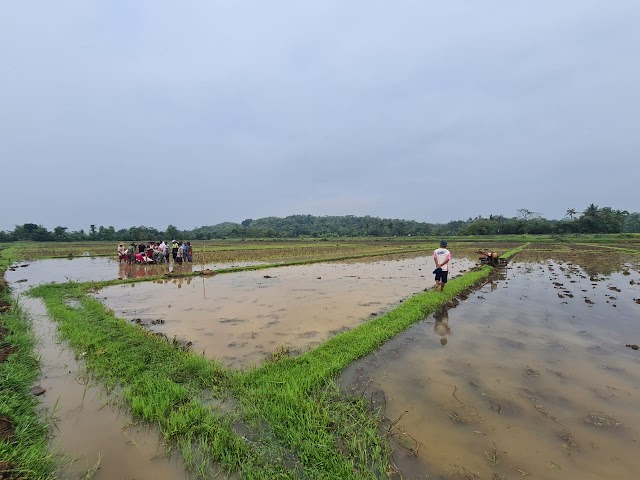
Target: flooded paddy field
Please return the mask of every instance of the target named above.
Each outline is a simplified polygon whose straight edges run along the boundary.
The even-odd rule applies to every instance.
[[[640,470],[638,451],[640,436],[640,354],[633,346],[640,343],[640,257],[591,247],[580,248],[546,245],[550,251],[523,251],[502,273],[453,308],[444,308],[387,343],[384,347],[348,367],[339,381],[348,392],[368,397],[387,419],[383,432],[392,440],[399,477],[409,479],[428,478],[457,479],[483,478],[636,479]]]
[[[51,451],[62,456],[62,467],[57,473],[58,478],[102,478],[175,479],[188,478],[180,455],[176,453],[169,455],[162,438],[154,428],[139,424],[119,405],[117,397],[107,395],[99,382],[93,380],[91,374],[84,369],[70,350],[57,340],[56,328],[47,317],[46,310],[40,299],[22,298],[21,303],[32,319],[35,333],[39,341],[39,352],[43,368],[38,387],[45,390],[39,397],[44,416],[52,426],[52,436]]]
[[[188,294],[181,300],[180,295],[190,291],[208,301],[210,291],[218,309],[220,303],[231,302],[222,313],[222,320],[230,318],[234,322],[217,322],[231,326],[244,315],[250,329],[231,333],[240,339],[263,321],[260,308],[273,312],[278,302],[284,302],[277,309],[284,309],[283,322],[289,326],[280,330],[274,345],[300,350],[319,344],[333,334],[389,310],[404,298],[433,286],[432,259],[412,253],[333,263],[273,268],[256,272],[239,272],[209,277],[171,278],[104,289],[99,297],[107,290],[143,292],[148,287],[178,296],[168,309],[184,307],[184,313],[194,309]],[[63,478],[185,478],[187,474],[183,463],[173,455],[167,456],[167,449],[156,429],[138,425],[118,404],[118,393],[113,398],[105,394],[100,381],[94,382],[89,372],[84,370],[81,350],[72,353],[64,343],[58,343],[56,326],[44,311],[42,301],[24,297],[20,300],[28,310],[38,337],[43,375],[39,383],[46,390],[40,397],[43,414],[53,428],[52,452],[66,457],[58,474]],[[14,293],[19,296],[31,287],[45,283],[83,282],[156,276],[169,272],[188,274],[202,266],[188,265],[182,267],[126,265],[107,258],[82,257],[71,259],[54,259],[15,263],[6,273]],[[315,319],[321,325],[324,321],[323,311],[334,309],[328,325],[312,331],[307,329],[300,335],[302,325],[293,331],[293,341],[287,341],[297,312],[303,312],[302,320]],[[246,355],[234,364],[238,354],[234,351],[228,364],[239,366],[260,363],[271,350],[262,349],[260,356],[250,343]],[[452,265],[453,275],[459,275],[476,263],[472,255],[468,258],[459,253]],[[186,340],[193,334],[195,349],[201,337],[210,338],[211,324],[205,322],[200,330],[189,327],[183,332]],[[242,267],[251,263],[213,264],[214,268]],[[152,326],[162,331],[171,321]],[[342,317],[345,312],[352,312],[346,324]],[[260,295],[247,299],[258,290]],[[183,334],[169,331],[168,336]],[[378,284],[374,289],[368,290],[371,284]],[[330,285],[319,283],[327,279]],[[236,347],[225,343],[223,347]]]
[[[475,271],[453,282],[444,294],[428,291],[433,285],[433,259],[425,244],[415,251],[327,262],[192,277],[203,265],[127,266],[106,258],[80,258],[16,264],[6,275],[16,293],[43,282],[137,279],[141,282],[114,285],[100,289],[61,285],[37,289],[58,321],[81,329],[71,339],[83,345],[71,353],[53,340],[57,330],[36,299],[29,307],[42,342],[44,405],[56,430],[54,447],[75,459],[62,477],[145,478],[185,478],[184,464],[168,456],[157,430],[140,428],[117,405],[119,397],[139,382],[129,374],[139,368],[145,382],[132,403],[154,412],[155,384],[166,386],[159,397],[172,399],[157,418],[162,432],[173,431],[163,419],[172,418],[177,426],[192,413],[206,417],[192,428],[230,428],[224,450],[264,472],[275,466],[307,479],[335,464],[332,479],[354,456],[341,448],[356,440],[377,438],[383,448],[362,442],[361,472],[371,468],[401,478],[635,478],[638,429],[638,351],[633,349],[640,306],[640,259],[626,248],[548,244],[518,253],[516,260],[472,293],[463,290],[486,271]],[[462,291],[457,300],[387,342],[383,348],[349,366],[340,380],[342,387],[380,406],[384,416],[382,436],[376,435],[376,417],[367,434],[334,428],[351,418],[359,428],[367,410],[328,393],[318,396],[307,378],[317,378],[318,389],[355,359],[381,344],[370,339],[387,330],[382,342],[421,318],[421,307],[443,303]],[[452,276],[463,274],[479,262],[477,251],[483,244],[453,244]],[[85,362],[124,388],[109,398],[82,368]],[[198,355],[201,351],[235,369],[260,364],[276,353],[266,367],[227,376],[224,369]],[[159,335],[186,341],[195,354],[140,330],[139,326]],[[386,440],[392,443],[394,472],[382,458]],[[230,385],[233,390],[232,413],[219,407]],[[210,413],[199,410],[210,394],[217,399]],[[179,439],[191,439],[191,424],[187,421]],[[276,360],[318,347],[303,358]],[[248,431],[265,444],[244,443]],[[374,466],[366,461],[373,452],[383,452]],[[110,343],[103,350],[92,345],[99,337]],[[194,402],[183,403],[181,391]],[[360,340],[371,345],[358,351]],[[184,377],[184,371],[203,373]],[[104,303],[106,310],[86,294]],[[240,472],[237,462],[229,471]],[[244,448],[256,449],[246,457]]]
[[[338,332],[355,326],[392,308],[405,298],[433,286],[433,261],[430,256],[397,255],[366,260],[270,268],[266,270],[231,273],[212,277],[176,278],[103,288],[95,296],[119,317],[142,324],[153,331],[190,342],[195,351],[204,351],[206,356],[218,359],[235,368],[259,364],[277,349],[286,349],[295,353],[319,345]],[[471,253],[465,258],[460,252],[452,261],[452,276],[458,275],[476,263]]]
[[[161,275],[171,272],[178,274],[187,274],[202,269],[202,265],[195,266],[191,263],[181,265],[167,264],[151,265],[130,264],[109,258],[101,257],[81,257],[83,258],[38,260],[18,263],[5,273],[6,280],[13,285],[14,290],[24,291],[33,286],[46,283],[84,282],[123,279],[141,279],[148,277]],[[250,266],[264,263],[265,262],[249,262],[224,263],[218,262],[204,265],[204,268],[218,269]]]

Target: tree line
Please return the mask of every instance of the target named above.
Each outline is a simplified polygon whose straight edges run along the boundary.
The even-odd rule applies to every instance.
[[[186,239],[203,240],[234,238],[264,238],[333,237],[337,236],[354,237],[376,237],[442,235],[450,236],[463,235],[555,234],[590,233],[640,233],[640,213],[631,213],[591,204],[581,213],[572,208],[567,209],[566,217],[560,220],[544,219],[541,214],[525,209],[517,209],[518,215],[510,218],[500,215],[482,216],[440,224],[397,219],[384,219],[368,216],[328,216],[294,215],[283,218],[269,217],[258,219],[246,219],[240,223],[226,222],[211,226],[204,226],[189,230],[180,230],[171,224],[163,231],[153,227],[139,226],[116,230],[113,226],[106,227],[91,224],[88,230],[70,231],[67,227],[57,226],[51,231],[40,225],[28,223],[18,226],[12,231],[0,231],[0,242],[31,241],[41,242],[104,241],[134,241]]]

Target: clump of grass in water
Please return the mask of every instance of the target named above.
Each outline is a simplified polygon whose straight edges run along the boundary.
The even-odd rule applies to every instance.
[[[271,361],[276,362],[283,359],[284,358],[290,357],[291,353],[291,351],[289,347],[285,345],[280,345],[270,354],[269,359]]]

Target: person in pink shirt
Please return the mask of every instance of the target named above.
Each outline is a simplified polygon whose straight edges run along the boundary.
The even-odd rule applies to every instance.
[[[451,254],[447,248],[447,242],[443,240],[440,243],[440,248],[435,250],[433,255],[436,268],[433,272],[435,275],[435,290],[443,291],[447,280],[449,270],[449,266],[451,258]]]

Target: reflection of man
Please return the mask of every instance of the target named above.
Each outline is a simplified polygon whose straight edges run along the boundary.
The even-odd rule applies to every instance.
[[[434,328],[434,333],[441,337],[440,342],[442,345],[446,345],[447,341],[447,337],[451,334],[451,330],[449,324],[448,309],[442,308],[434,314],[435,323]]]

